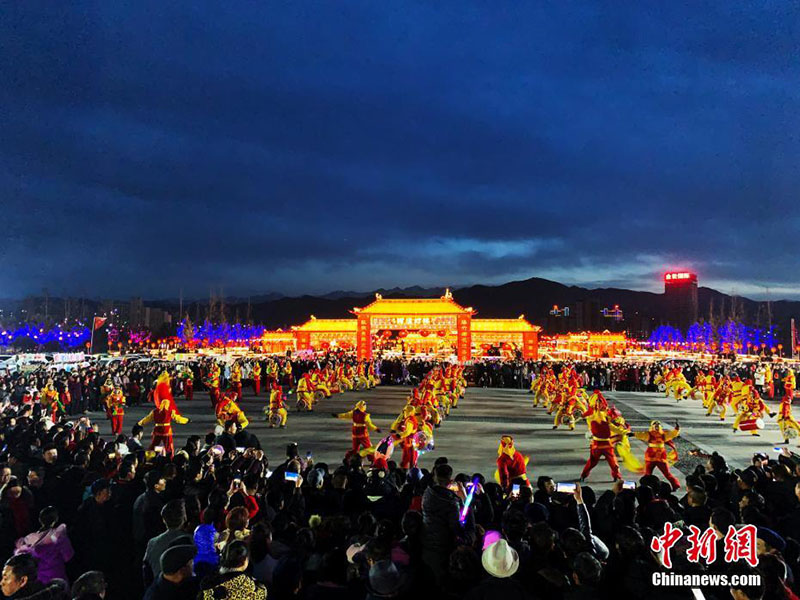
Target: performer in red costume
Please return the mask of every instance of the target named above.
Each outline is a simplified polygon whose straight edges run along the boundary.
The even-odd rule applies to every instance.
[[[261,374],[262,372],[260,363],[257,360],[252,367],[252,371],[253,385],[254,395],[258,396],[260,394],[261,384]]]
[[[171,388],[170,377],[167,371],[163,371],[156,381],[156,386],[153,395],[153,400],[156,407],[160,407],[164,400],[167,400],[171,409],[177,413],[180,414],[175,403]]]
[[[791,405],[793,399],[796,386],[796,378],[794,372],[790,367],[786,375],[783,380],[784,387],[785,393],[784,392],[783,402],[787,402]]]
[[[191,402],[193,399],[193,388],[194,376],[189,366],[185,366],[180,376],[183,381],[183,389],[186,400]]]
[[[120,387],[116,386],[108,398],[108,403],[110,415],[112,434],[122,434],[123,430],[124,408],[126,403],[125,398]]]
[[[497,469],[497,479],[503,489],[507,492],[509,492],[513,483],[522,481],[526,486],[530,487],[530,482],[527,475],[527,467],[528,457],[524,456],[515,448],[512,436],[508,435],[501,436],[500,444],[498,448]]]
[[[360,401],[355,404],[354,409],[341,414],[335,413],[331,413],[335,418],[346,420],[352,420],[352,448],[346,453],[345,458],[348,459],[362,448],[366,449],[371,447],[371,443],[369,435],[369,430],[373,431],[380,432],[380,429],[372,423],[369,413],[366,410],[366,402]]]
[[[591,471],[597,464],[601,457],[605,457],[608,463],[614,480],[622,479],[614,451],[613,442],[614,437],[627,433],[626,430],[613,424],[611,417],[608,413],[608,406],[606,400],[600,395],[592,407],[583,415],[586,419],[591,435],[590,456],[585,465],[580,477],[581,482],[585,481]]]
[[[168,399],[164,399],[159,407],[153,410],[138,423],[141,427],[150,422],[154,423],[151,443],[149,449],[151,450],[160,446],[164,448],[166,455],[172,456],[174,450],[173,443],[172,421],[182,424],[188,423],[189,419],[180,415],[171,407]]]
[[[414,407],[410,405],[406,405],[401,418],[400,423],[395,432],[396,437],[400,442],[402,450],[401,468],[407,469],[416,467],[418,456],[418,452],[415,443],[415,435],[419,429],[419,423],[416,416]]]
[[[209,392],[209,398],[211,402],[212,408],[215,408],[220,399],[220,382],[221,368],[213,361],[207,372],[204,380],[204,384],[207,388]]]
[[[659,421],[653,420],[648,431],[633,433],[636,438],[647,443],[648,447],[645,453],[645,474],[649,475],[653,473],[654,469],[658,468],[669,482],[673,489],[676,490],[680,488],[680,484],[676,477],[671,473],[667,459],[667,452],[666,447],[667,443],[680,435],[680,426],[676,421],[676,428],[670,431],[664,431]]]

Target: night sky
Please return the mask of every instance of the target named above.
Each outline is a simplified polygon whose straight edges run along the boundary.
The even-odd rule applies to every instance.
[[[97,2],[7,2],[0,13],[0,215],[5,233],[0,239],[0,297],[39,293],[128,297],[207,296],[210,285],[239,296],[274,291],[292,294],[414,285],[432,286],[496,283],[536,276],[577,284],[659,290],[666,268],[695,268],[702,284],[754,297],[800,297],[797,274],[800,213],[800,11],[796,2],[771,2],[383,2]]]

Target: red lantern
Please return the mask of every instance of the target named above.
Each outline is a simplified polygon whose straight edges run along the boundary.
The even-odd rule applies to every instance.
[[[489,350],[491,347],[491,345],[487,343],[483,344],[482,343],[481,348],[484,350]]]
[[[382,330],[381,336],[384,338],[390,338],[392,333],[391,330],[385,330],[383,332]]]
[[[398,333],[398,337],[400,338],[404,338],[407,337],[408,333],[408,331],[406,330],[400,330]]]
[[[438,330],[436,334],[440,337],[445,337],[447,334],[447,330]]]
[[[506,342],[505,341],[502,345],[502,349],[505,350],[510,350],[512,349],[512,345],[510,343]]]
[[[420,330],[419,333],[422,337],[426,337],[430,335],[430,331],[426,330]]]
[[[326,350],[330,347],[330,343],[327,341],[322,341],[320,345],[321,348],[325,350]]]

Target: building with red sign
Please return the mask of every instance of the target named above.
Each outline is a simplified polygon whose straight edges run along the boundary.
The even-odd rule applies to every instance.
[[[698,318],[698,307],[697,274],[689,272],[683,271],[679,272],[667,272],[664,277],[667,323],[685,332]]]
[[[455,354],[460,362],[464,362],[493,348],[506,352],[519,351],[525,359],[538,359],[538,334],[541,328],[530,323],[521,314],[518,318],[474,319],[476,312],[472,307],[464,307],[457,303],[448,289],[443,297],[430,299],[411,298],[385,299],[379,295],[367,306],[352,309],[352,319],[318,319],[313,316],[306,323],[292,328],[296,351],[326,350],[332,347],[355,348],[359,358],[371,358],[375,349],[390,349],[408,354],[421,353],[439,355]]]

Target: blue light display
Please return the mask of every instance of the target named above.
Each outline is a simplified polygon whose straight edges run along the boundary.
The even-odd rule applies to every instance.
[[[657,346],[664,346],[668,344],[688,344],[699,347],[704,350],[711,351],[715,345],[719,348],[726,346],[733,349],[739,344],[742,351],[746,351],[749,345],[755,348],[760,348],[762,344],[767,348],[775,346],[777,342],[774,328],[765,329],[748,326],[734,321],[728,321],[716,328],[708,323],[696,323],[689,327],[684,336],[680,329],[669,326],[661,326],[654,330],[648,339],[648,343]]]
[[[70,348],[83,347],[91,338],[90,328],[82,325],[67,328],[59,325],[46,330],[44,325],[27,324],[15,328],[11,328],[0,331],[0,346],[13,346],[26,337],[36,344],[43,345],[55,342],[62,348]]]

